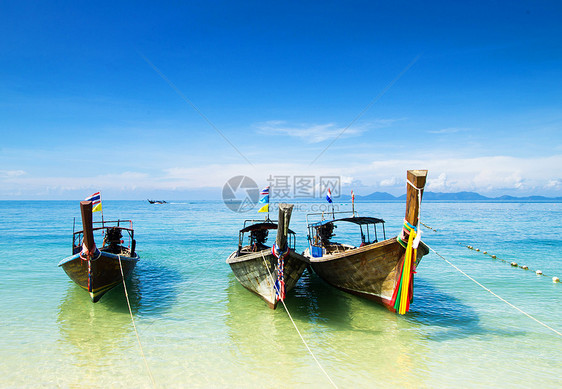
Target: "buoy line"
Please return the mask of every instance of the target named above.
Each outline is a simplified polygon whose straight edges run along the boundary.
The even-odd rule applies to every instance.
[[[118,256],[119,262],[122,278],[126,299],[131,319],[132,323],[137,339],[142,356],[147,370],[150,378],[154,387],[156,387],[156,384],[150,368],[145,355],[143,349],[137,329],[135,323],[130,303],[122,267],[121,258],[119,254]]]
[[[419,223],[428,229],[433,231],[436,232],[437,232],[437,230],[431,227],[420,221]]]
[[[505,263],[509,263],[512,267],[516,267],[525,270],[530,270],[527,265],[521,265],[514,261],[510,262],[504,259],[500,258],[493,254],[491,254],[486,251],[482,251],[478,248],[471,245],[466,245],[463,243],[459,243],[459,245],[464,246],[469,249],[478,252],[480,252],[485,255],[489,255],[493,259],[497,259]],[[534,270],[533,272],[538,276],[543,276],[550,277],[541,271],[543,270]],[[437,232],[437,230],[421,222],[419,223],[431,231]],[[553,275],[552,280],[553,283],[560,283],[560,278]]]
[[[535,318],[521,309],[514,305],[495,293],[488,288],[483,285],[470,276],[455,265],[449,261],[437,252],[431,247],[426,245],[426,246],[438,256],[458,271],[469,279],[494,296],[520,312],[526,316],[540,324],[560,336],[562,336],[562,333],[554,329],[546,324]]]
[[[524,270],[530,270],[528,266],[526,265],[521,265],[514,261],[510,262],[504,259],[500,258],[499,259],[496,255],[490,254],[486,251],[482,251],[478,248],[473,247],[475,246],[469,245],[465,245],[461,243],[458,243],[463,246],[464,246],[470,250],[476,251],[477,252],[481,252],[485,255],[489,255],[492,259],[496,259],[501,261],[505,263],[509,263],[512,267],[515,267],[520,268]],[[549,276],[545,274],[540,270],[534,270],[535,274],[539,276],[544,276],[549,277]],[[560,281],[561,280],[557,277],[552,277],[552,281],[555,283],[559,283]]]
[[[322,366],[310,348],[299,330],[290,313],[284,301],[285,300],[280,300],[284,307],[286,312],[303,343],[307,349],[309,353],[313,358],[318,366],[330,382],[335,388],[339,388],[337,386]],[[273,279],[273,276],[266,261],[263,251],[261,253],[264,264],[269,274],[270,279],[274,286],[275,287],[275,283]],[[279,291],[276,287],[275,289],[279,292]]]

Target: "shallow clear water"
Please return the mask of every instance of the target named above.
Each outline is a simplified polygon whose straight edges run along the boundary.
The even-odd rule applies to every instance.
[[[127,285],[132,310],[146,359],[158,387],[294,387],[299,386],[330,387],[329,381],[308,352],[282,306],[272,312],[265,303],[239,285],[224,260],[236,246],[243,219],[258,215],[235,214],[219,202],[181,202],[156,206],[140,201],[104,201],[105,219],[133,219],[140,261]],[[285,300],[290,314],[318,361],[338,387],[485,387],[559,387],[562,376],[562,337],[487,292],[432,252],[421,261],[415,280],[415,299],[408,314],[400,317],[375,304],[335,290],[307,272]],[[72,217],[80,218],[78,202],[1,201],[0,214],[0,387],[45,386],[81,386],[152,387],[130,317],[123,287],[114,288],[96,304],[91,304],[88,294],[74,285],[56,264],[71,253]],[[423,239],[427,244],[487,288],[556,331],[562,332],[562,285],[551,282],[551,276],[562,277],[562,261],[560,257],[562,204],[504,203],[423,203],[422,220],[438,231],[423,229]],[[387,237],[398,234],[404,214],[404,203],[356,203],[360,214],[385,218]],[[297,245],[302,251],[306,242],[305,211],[311,204],[304,204],[292,214],[291,228],[298,233]],[[496,255],[498,259],[465,248],[469,244]],[[509,266],[513,260],[532,269],[527,271]],[[548,276],[536,276],[537,268]]]

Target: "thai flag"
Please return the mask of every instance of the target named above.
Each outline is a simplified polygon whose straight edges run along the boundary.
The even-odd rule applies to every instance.
[[[95,193],[85,199],[87,201],[92,201],[92,205],[94,206],[100,203],[101,199],[100,191]]]
[[[261,195],[269,195],[269,191],[270,187],[268,186],[263,189],[262,190],[260,194]]]
[[[329,187],[327,191],[326,200],[330,203],[332,203],[332,196],[330,188]]]

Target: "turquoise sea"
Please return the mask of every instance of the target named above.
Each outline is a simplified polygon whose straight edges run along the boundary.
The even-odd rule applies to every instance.
[[[562,386],[562,284],[552,282],[553,275],[562,278],[562,203],[422,203],[422,221],[437,231],[423,228],[423,241],[473,279],[469,278],[432,252],[422,260],[415,279],[415,298],[409,313],[402,317],[373,303],[333,289],[312,274],[306,273],[285,301],[291,317],[315,359],[308,350],[282,305],[275,311],[237,283],[224,259],[235,249],[243,221],[259,214],[237,214],[220,202],[185,201],[153,206],[144,201],[104,201],[104,219],[133,219],[140,261],[126,287],[142,351],[137,341],[123,287],[116,287],[95,304],[56,264],[70,254],[73,217],[79,218],[79,201],[0,201],[0,387],[137,387],[196,387],[238,387],[249,388],[332,387],[331,381],[339,388],[407,387],[521,387],[556,388]],[[385,218],[387,238],[400,232],[405,206],[400,202],[356,203],[360,215]],[[291,228],[298,233],[297,246],[301,251],[306,245],[305,213],[313,204],[299,204],[293,213]],[[512,261],[530,267],[530,271],[510,266]],[[537,276],[534,271],[541,269],[546,276]],[[468,250],[468,244],[482,251]],[[343,209],[349,204],[336,204]]]

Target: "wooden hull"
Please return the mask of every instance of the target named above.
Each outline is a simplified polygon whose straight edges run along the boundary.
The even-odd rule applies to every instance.
[[[271,252],[271,248],[257,252],[238,256],[238,252],[233,252],[226,261],[230,266],[237,280],[247,289],[261,297],[272,309],[276,309],[277,303],[275,285],[278,276],[277,267],[277,259]],[[291,251],[285,260],[284,269],[285,291],[287,293],[294,288],[308,264],[308,260],[303,256]]]
[[[123,279],[119,262],[119,257],[121,260],[121,264],[125,278],[129,276],[135,267],[138,260],[139,256],[130,257],[122,255],[118,256],[114,254],[100,251],[100,257],[91,261],[90,267],[88,261],[81,259],[79,254],[77,254],[62,260],[59,264],[70,278],[83,289],[89,292],[93,302],[97,302],[103,295],[117,285],[121,283]],[[89,268],[91,272],[91,277],[89,277]]]
[[[378,243],[348,250],[344,252],[328,255],[318,258],[310,257],[307,250],[304,255],[310,260],[310,265],[317,275],[329,284],[339,289],[380,303],[395,312],[391,302],[399,277],[399,270],[403,265],[405,250],[398,242],[395,237]],[[426,245],[420,243],[416,262],[419,263],[420,259],[429,252]]]

